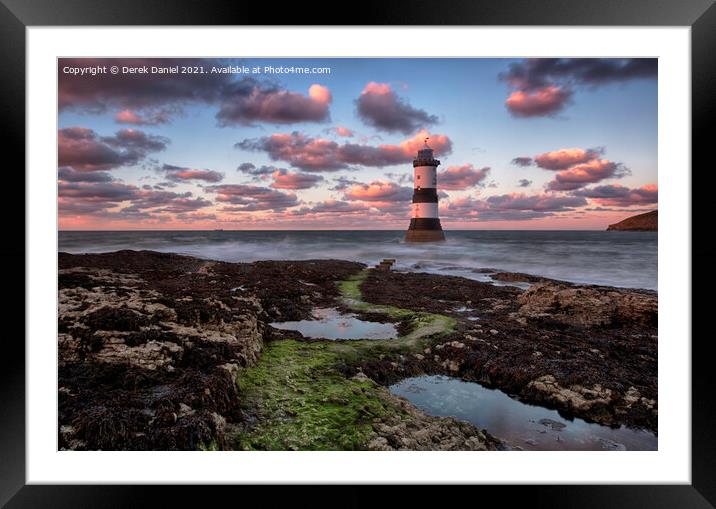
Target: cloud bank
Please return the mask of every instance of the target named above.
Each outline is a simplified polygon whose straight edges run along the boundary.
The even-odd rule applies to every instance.
[[[128,128],[117,131],[113,136],[99,136],[91,129],[80,127],[71,127],[58,129],[58,163],[60,167],[70,167],[77,171],[101,171],[110,170],[123,166],[134,166],[144,159],[148,154],[164,150],[170,141],[165,137],[147,134],[142,131]]]
[[[381,167],[409,163],[423,145],[425,137],[430,137],[430,142],[437,155],[451,153],[452,141],[445,135],[431,135],[426,131],[420,131],[415,136],[396,145],[385,144],[376,146],[352,143],[339,143],[335,141],[321,138],[315,138],[296,131],[290,133],[275,134],[264,137],[244,140],[235,144],[236,148],[247,151],[265,152],[271,160],[286,162],[292,166],[309,172],[336,171],[354,166]]]
[[[231,73],[195,73],[97,74],[89,79],[84,76],[62,72],[65,67],[114,66],[125,67],[201,67],[206,69],[223,67],[226,63],[218,59],[105,58],[91,59],[64,59],[58,59],[58,103],[60,111],[71,110],[95,114],[114,109],[116,122],[135,125],[158,125],[170,122],[172,117],[181,113],[186,106],[194,104],[217,106],[216,118],[219,126],[251,125],[255,123],[287,124],[306,122],[324,122],[330,118],[329,111],[332,95],[328,88],[319,84],[311,85],[306,94],[287,90],[276,84],[251,77],[235,78]]]
[[[460,166],[451,166],[442,171],[438,172],[438,188],[448,190],[463,190],[477,186],[482,184],[487,177],[490,171],[490,167],[474,168],[472,164],[467,164]]]

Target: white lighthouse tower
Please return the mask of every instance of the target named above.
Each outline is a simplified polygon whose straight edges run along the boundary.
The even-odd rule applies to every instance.
[[[412,216],[405,240],[409,242],[418,242],[441,241],[445,240],[438,213],[437,176],[437,171],[440,161],[434,158],[432,149],[428,146],[426,137],[424,148],[418,151],[417,157],[413,160],[414,174],[414,191],[412,201]]]

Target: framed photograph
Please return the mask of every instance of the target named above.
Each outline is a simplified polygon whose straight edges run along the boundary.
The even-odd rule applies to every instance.
[[[0,499],[7,507],[149,505],[138,484],[530,484],[529,491],[505,489],[507,499],[538,496],[555,507],[711,507],[716,498],[712,400],[707,377],[708,338],[692,327],[709,314],[704,300],[692,299],[692,271],[710,281],[712,252],[693,232],[709,229],[709,172],[691,172],[711,152],[705,135],[714,118],[716,10],[712,2],[501,2],[499,7],[461,2],[445,7],[407,2],[362,7],[348,25],[318,25],[297,5],[282,11],[217,2],[128,3],[2,1],[4,104],[9,144],[26,173],[14,172],[6,207],[10,236],[7,270],[17,279],[7,306],[8,317],[24,313],[25,345],[8,335],[2,370],[4,402]]]

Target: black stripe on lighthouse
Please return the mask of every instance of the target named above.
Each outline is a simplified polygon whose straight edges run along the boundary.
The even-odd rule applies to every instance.
[[[414,203],[438,203],[438,196],[436,188],[423,188],[421,189],[414,189],[412,201]]]
[[[409,229],[412,230],[441,230],[441,226],[439,218],[411,218]]]

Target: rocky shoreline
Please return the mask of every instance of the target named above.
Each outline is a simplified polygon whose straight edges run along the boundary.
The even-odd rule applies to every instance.
[[[367,270],[363,264],[338,260],[226,263],[144,250],[90,255],[59,254],[59,449],[344,449],[483,450],[503,448],[499,440],[469,424],[454,419],[429,416],[388,392],[386,385],[416,374],[446,374],[496,387],[523,400],[554,408],[565,414],[613,426],[622,424],[657,431],[657,296],[655,292],[577,285],[505,273],[496,276],[502,281],[530,281],[528,290],[448,276]],[[315,307],[350,308],[375,320],[398,322],[401,339],[374,341],[306,341],[298,334],[271,328],[270,322],[307,319]],[[480,316],[478,321],[468,321],[458,308],[468,306]]]
[[[657,431],[657,293],[649,291],[572,284],[547,280],[534,284],[526,291],[507,286],[495,286],[463,278],[416,273],[391,273],[369,276],[362,287],[367,301],[379,303],[395,303],[419,310],[450,315],[457,319],[456,330],[419,354],[406,357],[395,368],[387,358],[367,367],[369,376],[385,384],[421,373],[450,375],[499,389],[524,401],[559,410],[563,415],[608,425],[626,425]],[[481,317],[478,322],[461,319],[460,306],[467,305]]]

